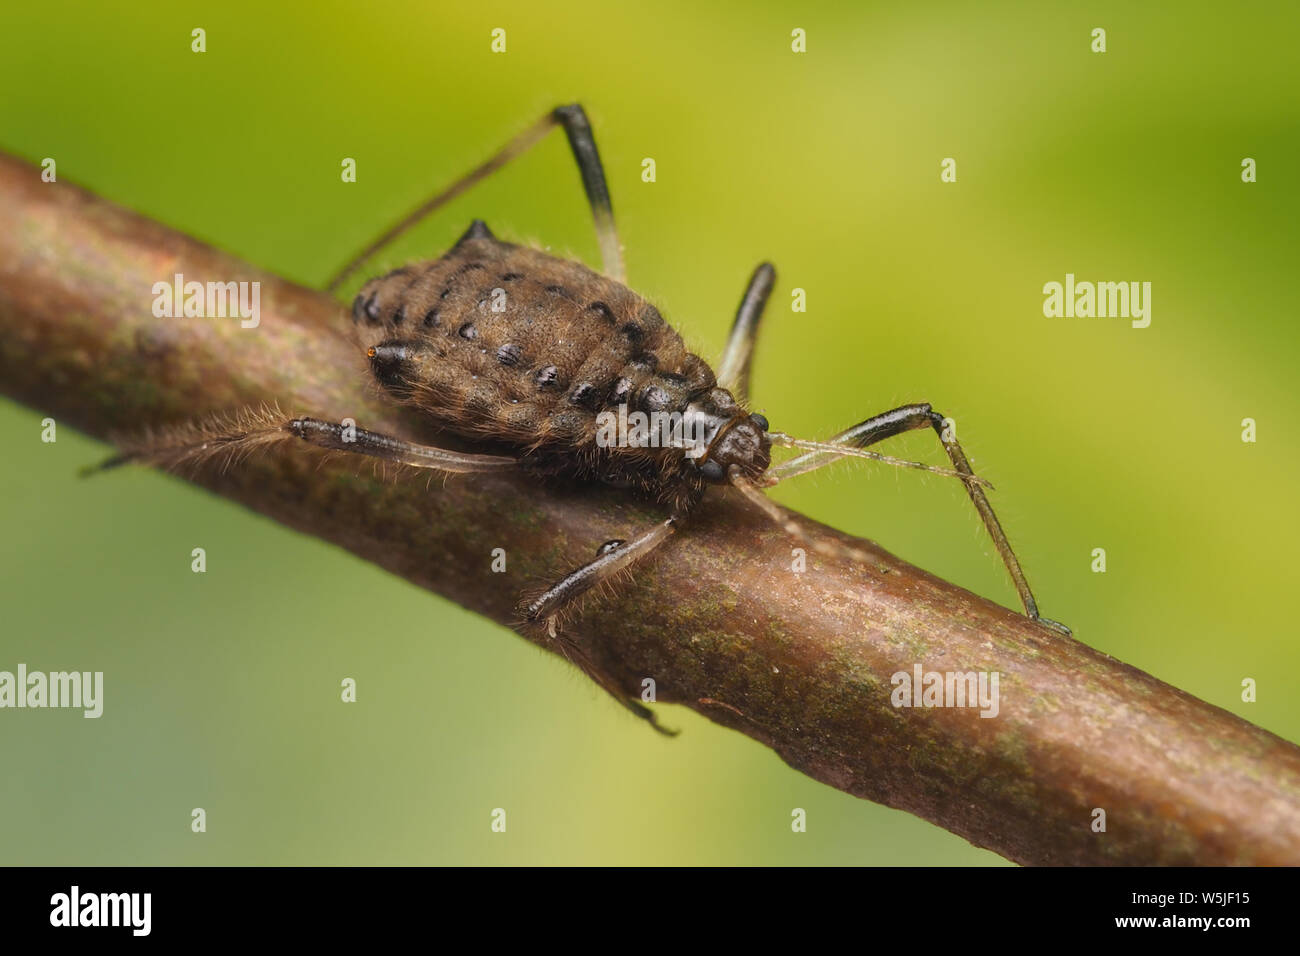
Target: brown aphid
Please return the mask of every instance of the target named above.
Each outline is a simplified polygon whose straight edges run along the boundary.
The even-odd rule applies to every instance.
[[[711,485],[729,485],[808,546],[833,557],[859,559],[861,554],[809,535],[761,490],[846,457],[863,457],[952,476],[962,480],[1014,582],[1028,617],[1068,633],[1066,628],[1041,617],[1022,570],[976,475],[942,415],[926,403],[907,405],[870,417],[826,442],[806,441],[770,430],[767,419],[744,409],[755,337],[776,273],[767,262],[757,267],[741,300],[717,373],[691,351],[654,306],[625,285],[623,263],[605,177],[589,122],[580,105],[558,107],[476,169],[423,204],[353,259],[328,285],[331,291],[381,248],[433,211],[525,151],[558,125],[567,133],[596,225],[605,273],[498,239],[478,220],[442,258],[404,267],[366,283],[352,303],[352,318],[375,378],[394,400],[421,410],[457,436],[504,450],[504,454],[453,451],[315,418],[286,419],[276,413],[250,413],[141,441],[105,466],[136,459],[171,466],[220,454],[230,460],[278,441],[298,439],[322,447],[446,473],[524,469],[535,475],[597,480],[649,493],[670,507],[667,519],[634,537],[607,541],[596,549],[595,557],[520,606],[528,621],[545,622],[553,637],[559,615],[585,593],[631,567],[668,539]],[[952,470],[884,456],[865,449],[880,441],[920,427],[935,430],[952,465]],[[665,442],[610,440],[601,423],[615,414],[675,417],[682,428]],[[654,721],[652,715],[586,665],[581,648],[572,648],[581,666],[632,710]],[[774,467],[772,445],[798,449],[803,453]]]
[[[496,239],[478,220],[443,258],[400,269],[366,283],[353,301],[352,318],[363,338],[375,379],[397,400],[425,411],[453,433],[470,440],[488,440],[517,448],[521,465],[536,473],[599,480],[644,491],[682,510],[711,483],[723,482],[732,463],[756,479],[770,464],[765,421],[748,415],[703,359],[692,353],[654,306],[628,288],[577,263]],[[696,427],[710,449],[703,457],[689,457],[681,447],[604,445],[596,440],[599,414],[615,414],[673,414]]]

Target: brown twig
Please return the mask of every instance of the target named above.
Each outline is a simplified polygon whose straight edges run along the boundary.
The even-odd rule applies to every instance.
[[[791,542],[744,503],[722,494],[716,506],[701,510],[637,581],[569,626],[567,634],[609,679],[635,697],[645,676],[655,679],[659,701],[680,702],[771,747],[798,770],[850,793],[910,811],[1016,861],[1028,863],[1300,864],[1300,749],[1134,669],[902,562],[873,544],[816,527],[868,553],[868,565],[810,560],[806,574],[791,571]],[[429,425],[385,403],[364,385],[364,363],[342,333],[347,323],[340,305],[68,185],[42,183],[37,168],[0,156],[0,389],[22,402],[101,438],[273,401],[283,409],[427,437]],[[540,488],[523,478],[482,475],[435,483],[383,480],[337,456],[325,462],[309,448],[252,456],[239,468],[202,470],[195,481],[299,530],[326,539],[501,623],[511,623],[518,592],[592,555],[595,545],[656,520],[655,509],[607,489]],[[237,319],[155,319],[152,285],[179,273],[203,281],[261,281],[261,325],[244,330]],[[919,663],[928,671],[986,671],[1000,674],[1000,712],[988,720],[969,708],[898,709],[891,705],[891,676]],[[509,573],[488,573],[494,547],[509,550]],[[1106,810],[1106,832],[1093,832],[1094,808]],[[528,636],[555,651],[544,634]]]

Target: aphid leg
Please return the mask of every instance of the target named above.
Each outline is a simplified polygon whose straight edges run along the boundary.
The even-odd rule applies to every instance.
[[[636,700],[627,696],[626,692],[597,670],[584,649],[562,635],[555,636],[565,658],[581,670],[620,704],[634,715],[648,722],[654,730],[666,736],[676,737],[680,731],[660,725],[656,712]]]
[[[565,609],[572,607],[579,598],[593,588],[608,582],[659,546],[675,531],[675,524],[681,517],[680,512],[630,541],[615,539],[601,545],[594,560],[570,572],[535,598],[519,607],[529,622],[545,622],[548,635],[557,640],[566,657],[576,665],[634,714],[648,720],[657,731],[673,737],[678,733],[660,726],[654,712],[628,697],[625,692],[596,670],[582,649],[559,634],[558,622]]]
[[[411,442],[384,434],[310,418],[288,418],[277,411],[262,410],[257,412],[247,412],[233,418],[187,425],[127,442],[122,452],[88,471],[103,470],[130,462],[151,464],[167,468],[196,465],[217,457],[228,465],[254,450],[283,441],[301,440],[323,448],[354,453],[400,464],[450,473],[465,473],[514,469],[517,459],[501,456],[459,452]]]
[[[964,452],[954,436],[946,433],[944,416],[934,411],[928,402],[900,407],[867,419],[833,438],[829,444],[840,444],[859,449],[904,432],[931,426],[937,434],[956,471],[962,476],[968,493],[1010,575],[1024,607],[1027,616],[1067,635],[1072,632],[1065,625],[1040,616],[1036,602],[1020,564],[981,485],[985,483],[974,480],[974,473]],[[831,463],[842,456],[830,450],[817,450],[797,457],[769,470],[768,476],[778,481],[808,472]]]
[[[630,541],[614,540],[601,546],[595,559],[567,574],[522,608],[530,622],[546,621],[549,635],[555,637],[559,614],[582,595],[644,557],[665,541],[675,530],[675,525],[681,515],[674,515]]]
[[[295,437],[323,448],[350,452],[410,466],[435,470],[447,473],[471,473],[515,469],[518,461],[512,457],[454,451],[412,442],[359,428],[349,428],[335,423],[309,418],[298,418],[287,422],[283,426]]]
[[[605,273],[622,282],[625,278],[622,252],[613,216],[610,194],[590,123],[580,104],[570,104],[552,110],[485,162],[426,201],[374,240],[331,279],[326,288],[331,292],[377,252],[435,211],[531,148],[558,124],[564,128],[579,170],[595,223]]]
[[[752,357],[761,318],[775,282],[775,269],[770,263],[764,262],[757,267],[751,277],[738,309],[729,337],[718,366],[717,380],[743,403],[747,401]]]

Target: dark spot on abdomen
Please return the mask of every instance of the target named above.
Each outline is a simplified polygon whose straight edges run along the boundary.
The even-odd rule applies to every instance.
[[[654,353],[646,352],[639,353],[628,361],[631,367],[644,372],[654,372],[658,367],[658,358]]]
[[[587,307],[587,311],[591,312],[612,324],[616,323],[616,318],[610,307],[604,301],[597,301],[592,303]]]
[[[560,387],[559,374],[557,367],[553,365],[547,365],[537,370],[535,374],[535,381],[539,389],[555,389]]]
[[[666,390],[654,384],[644,387],[639,394],[639,405],[647,412],[660,412],[670,410],[673,404],[673,399]]]
[[[569,402],[574,405],[586,408],[593,411],[599,406],[603,390],[589,382],[583,382],[572,389],[569,395]]]
[[[611,388],[609,396],[609,403],[613,405],[621,404],[625,402],[633,387],[633,382],[629,379],[625,377],[617,379]]]

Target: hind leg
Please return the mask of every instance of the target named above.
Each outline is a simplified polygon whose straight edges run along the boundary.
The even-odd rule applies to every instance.
[[[217,421],[187,426],[137,440],[120,453],[87,471],[94,472],[133,462],[172,468],[195,465],[214,458],[222,459],[228,464],[257,449],[297,440],[326,449],[351,453],[404,465],[448,473],[464,473],[507,470],[517,467],[516,459],[503,456],[459,452],[416,443],[373,431],[310,418],[288,418],[273,411],[246,412],[230,421]]]
[[[612,210],[612,202],[591,125],[581,104],[569,104],[552,110],[486,161],[427,200],[379,236],[335,274],[325,288],[331,292],[374,255],[435,211],[527,151],[558,125],[564,129],[577,165],[595,224],[605,273],[615,279],[624,282],[625,270]]]

